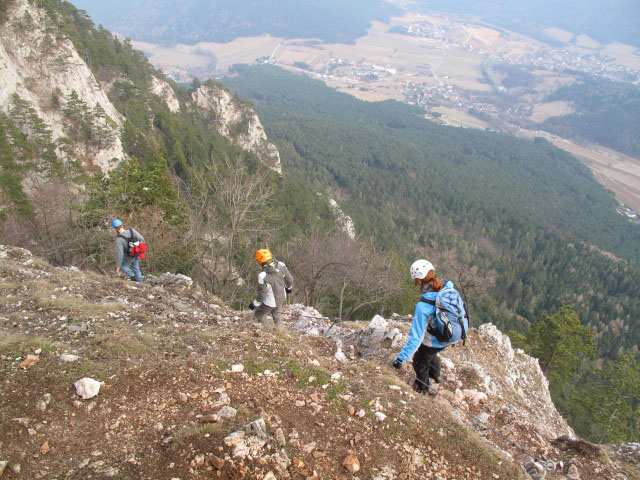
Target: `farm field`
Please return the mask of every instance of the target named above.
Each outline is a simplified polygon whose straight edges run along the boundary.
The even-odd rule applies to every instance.
[[[530,120],[536,123],[541,123],[550,118],[574,113],[575,110],[572,104],[574,102],[562,101],[555,101],[535,105],[531,115]]]
[[[489,127],[489,124],[468,114],[452,108],[442,107],[437,107],[432,110],[442,114],[442,118],[445,122],[448,125],[460,127],[484,129]]]

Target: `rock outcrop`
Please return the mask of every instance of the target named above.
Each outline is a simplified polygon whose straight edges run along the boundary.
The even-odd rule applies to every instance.
[[[164,101],[171,112],[175,113],[180,111],[180,104],[177,98],[173,89],[167,82],[160,79],[152,75],[151,82],[151,92],[155,95],[159,97]]]
[[[352,218],[344,213],[337,203],[334,199],[330,198],[328,202],[331,209],[333,213],[336,218],[336,222],[341,230],[351,239],[355,239],[355,227]]]
[[[112,131],[112,141],[102,148],[96,147],[88,154],[80,155],[88,169],[97,168],[107,171],[117,165],[124,157],[119,131],[123,118],[110,101],[86,63],[80,56],[71,41],[64,37],[45,12],[26,0],[16,0],[9,8],[8,20],[0,25],[0,111],[7,112],[12,108],[14,94],[27,101],[50,131],[54,142],[65,136],[63,114],[66,99],[73,93],[91,110],[98,105],[107,117],[101,126]],[[52,98],[58,98],[59,105],[52,104]]]
[[[282,174],[279,150],[273,144],[268,142],[266,134],[258,116],[251,107],[241,102],[222,86],[209,82],[192,93],[192,98],[196,105],[201,108],[210,122],[211,126],[216,129],[219,133],[244,149],[257,155],[261,162],[278,173]]]

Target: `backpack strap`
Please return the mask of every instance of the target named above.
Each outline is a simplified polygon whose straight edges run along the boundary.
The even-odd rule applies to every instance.
[[[127,237],[122,234],[118,235],[117,238],[121,238],[125,240],[126,248],[125,253],[126,251],[127,255],[131,256],[130,252],[129,245],[130,242],[134,243],[138,240],[136,235],[134,234],[132,229],[128,229],[128,231],[130,235],[131,236]]]
[[[423,302],[432,305],[432,306],[436,306],[436,302],[434,300],[430,300],[422,298],[421,297],[420,302]]]

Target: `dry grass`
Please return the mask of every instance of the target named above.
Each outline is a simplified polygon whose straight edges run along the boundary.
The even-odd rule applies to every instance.
[[[27,335],[19,333],[6,333],[1,335],[0,336],[0,354],[7,355],[12,354],[17,355],[21,355],[27,352],[32,352],[37,349],[40,349],[44,352],[50,352],[64,349],[66,345],[60,342],[54,341],[44,337],[38,336]]]

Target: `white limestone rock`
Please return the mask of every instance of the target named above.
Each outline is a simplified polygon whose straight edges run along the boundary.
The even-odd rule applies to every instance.
[[[86,377],[75,382],[74,385],[77,395],[81,396],[84,400],[92,398],[99,394],[102,383],[88,377]]]
[[[213,127],[221,134],[246,150],[256,154],[263,164],[280,174],[282,173],[280,155],[277,147],[268,141],[266,134],[258,116],[252,108],[242,103],[221,85],[203,85],[192,93],[192,99],[196,105],[204,110]]]

